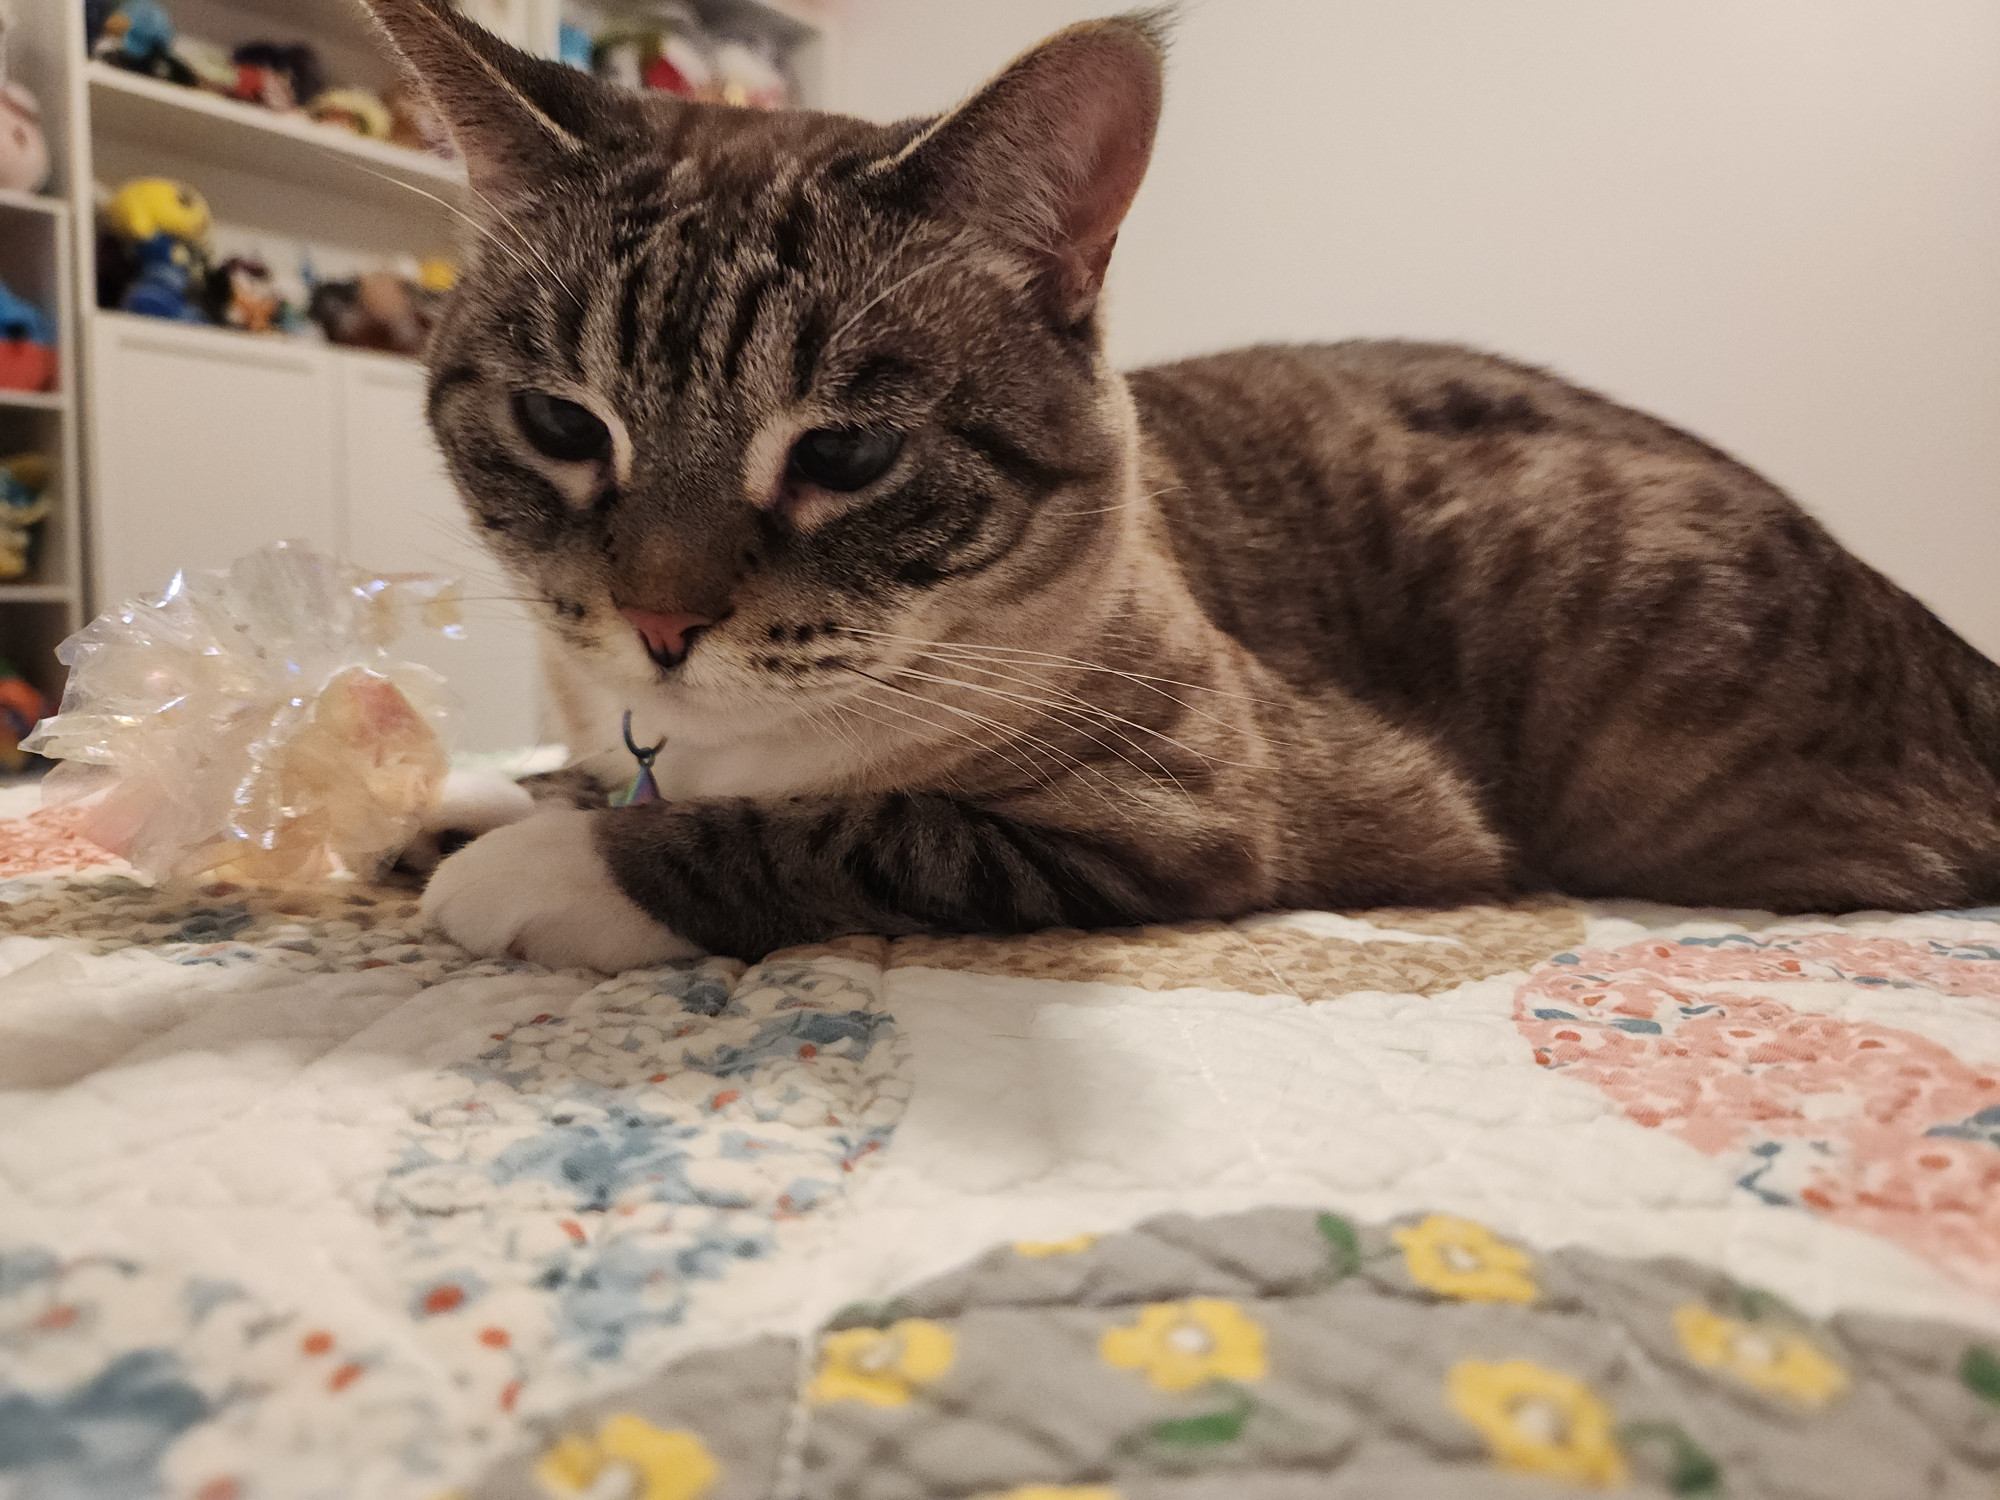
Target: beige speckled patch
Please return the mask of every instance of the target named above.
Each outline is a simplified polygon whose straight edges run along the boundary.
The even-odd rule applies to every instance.
[[[272,964],[299,972],[340,972],[400,965],[425,984],[461,974],[523,970],[525,966],[509,960],[478,961],[441,936],[423,931],[415,891],[345,882],[290,889],[241,886],[224,881],[195,886],[155,886],[121,875],[22,879],[0,894],[0,935],[72,940],[94,955],[142,947],[180,964]]]
[[[1237,925],[1209,923],[1092,933],[1058,930],[1017,938],[905,938],[890,945],[890,967],[918,966],[1013,977],[1121,984],[1150,991],[1196,988],[1263,994],[1293,994],[1312,1002],[1362,990],[1436,994],[1465,982],[1526,969],[1580,942],[1585,934],[1582,910],[1556,902],[1432,911],[1384,910],[1329,918],[1315,914],[1257,919]]]

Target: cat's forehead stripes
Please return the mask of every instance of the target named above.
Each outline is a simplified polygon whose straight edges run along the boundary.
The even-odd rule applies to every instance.
[[[807,190],[795,183],[772,182],[743,197],[681,196],[696,189],[644,173],[618,185],[622,195],[597,232],[605,253],[585,275],[590,302],[581,309],[546,291],[531,299],[537,315],[518,352],[526,359],[558,361],[574,371],[599,365],[638,392],[683,399],[707,383],[733,387],[748,374],[754,343],[774,324],[799,330],[804,351],[786,361],[792,385],[816,363],[823,335],[811,305],[823,293],[800,277],[820,215]],[[628,200],[623,194],[651,194],[650,199]]]

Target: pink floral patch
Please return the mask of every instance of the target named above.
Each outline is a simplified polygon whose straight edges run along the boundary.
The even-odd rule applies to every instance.
[[[1769,939],[1648,940],[1625,947],[1568,954],[1538,968],[1516,996],[1515,1021],[1540,1063],[1595,1083],[1638,1125],[1671,1131],[1707,1155],[1741,1157],[1740,1185],[1769,1204],[1793,1206],[1884,1236],[1988,1293],[2000,1295],[2000,1068],[1972,1066],[1932,1040],[1897,1028],[1795,1008],[1777,997],[1785,986],[1805,982],[1922,989],[1945,995],[2000,1000],[2000,946],[1823,933]]]
[[[0,821],[0,879],[46,873],[64,873],[113,867],[123,868],[125,863],[79,833],[76,814],[67,810],[41,810],[19,819]]]

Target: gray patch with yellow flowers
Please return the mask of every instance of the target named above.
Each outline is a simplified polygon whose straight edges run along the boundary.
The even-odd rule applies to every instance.
[[[1812,1321],[1767,1294],[1679,1260],[1626,1261],[1575,1249],[1539,1254],[1466,1219],[1432,1213],[1368,1228],[1331,1213],[1268,1209],[1215,1219],[1163,1216],[1122,1234],[1005,1246],[886,1303],[851,1306],[828,1323],[810,1356],[779,1338],[691,1356],[618,1398],[596,1401],[545,1427],[539,1447],[487,1477],[478,1500],[748,1500],[924,1500],[941,1497],[1009,1497],[1013,1500],[1464,1500],[1614,1490],[1622,1495],[1857,1500],[1990,1496],[2000,1475],[2000,1347],[1965,1330],[1864,1315]]]

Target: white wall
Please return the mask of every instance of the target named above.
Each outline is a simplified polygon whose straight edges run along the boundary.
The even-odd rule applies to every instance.
[[[1257,340],[1399,335],[1459,340],[1536,361],[1700,432],[1783,484],[1867,559],[1917,593],[1992,656],[2000,650],[2000,26],[1992,0],[1199,0],[1184,9],[1154,169],[1129,221],[1114,268],[1113,345],[1122,361],[1140,363]],[[880,119],[938,110],[1049,29],[1118,6],[1109,0],[847,0],[840,107]]]

